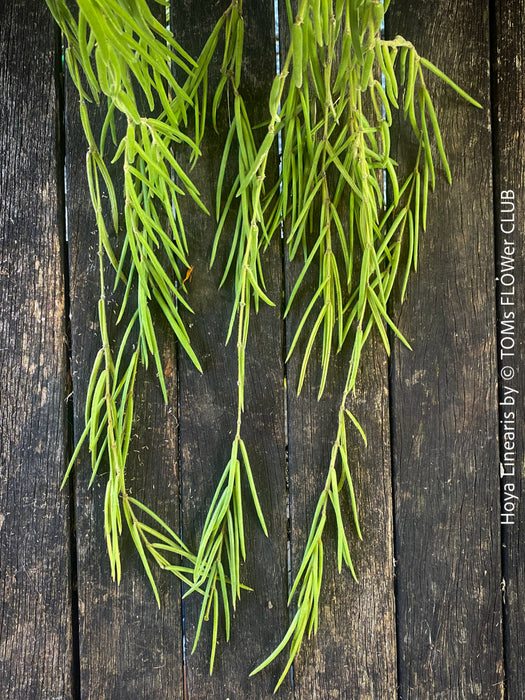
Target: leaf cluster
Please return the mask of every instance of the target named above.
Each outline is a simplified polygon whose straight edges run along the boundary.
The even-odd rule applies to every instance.
[[[474,105],[480,106],[429,61],[419,56],[413,45],[399,36],[389,42],[381,37],[381,26],[387,5],[374,0],[300,0],[295,17],[287,0],[290,44],[281,74],[274,79],[269,100],[270,118],[267,135],[240,186],[240,193],[248,190],[258,207],[269,149],[279,133],[283,144],[280,177],[264,199],[265,231],[269,238],[285,227],[290,260],[302,257],[301,268],[288,300],[285,316],[289,313],[301,287],[309,298],[291,343],[288,357],[304,343],[297,391],[302,389],[314,345],[321,344],[321,373],[318,396],[323,394],[333,353],[349,343],[351,354],[325,488],[319,499],[302,561],[291,592],[297,594],[297,612],[281,644],[254,672],[261,670],[290,643],[288,660],[278,688],[300,648],[304,635],[317,631],[323,563],[322,539],[329,503],[337,524],[339,570],[343,562],[353,571],[339,500],[342,485],[347,484],[357,533],[360,537],[355,499],[349,469],[345,422],[347,418],[364,435],[359,423],[345,405],[354,388],[363,347],[375,328],[389,354],[391,333],[408,345],[389,314],[389,298],[397,287],[403,299],[410,270],[417,265],[419,231],[426,228],[427,196],[435,184],[436,172],[434,145],[449,183],[451,175],[433,102],[425,82],[425,70],[435,74]],[[392,118],[397,110],[409,121],[418,147],[413,165],[405,175],[390,153]]]
[[[302,390],[316,345],[322,348],[318,397],[323,396],[333,355],[347,345],[350,357],[324,489],[320,495],[289,601],[296,611],[281,644],[252,673],[260,672],[289,646],[287,663],[276,687],[282,683],[305,638],[317,632],[323,573],[325,525],[330,516],[336,522],[338,570],[345,563],[355,577],[341,499],[349,499],[356,536],[361,537],[348,453],[347,426],[354,427],[367,442],[363,429],[347,405],[355,388],[363,348],[372,332],[378,333],[388,354],[393,336],[408,344],[389,313],[393,291],[403,299],[411,269],[417,265],[420,232],[426,229],[428,197],[440,167],[450,183],[451,174],[435,107],[424,78],[431,72],[472,104],[480,106],[401,36],[385,41],[380,31],[389,0],[309,0],[287,1],[288,49],[270,90],[266,131],[254,129],[242,92],[244,29],[242,0],[233,0],[220,18],[196,61],[186,53],[143,0],[76,0],[76,15],[64,0],[45,0],[67,39],[66,62],[80,98],[80,115],[88,145],[87,177],[98,229],[100,269],[99,325],[102,344],[94,363],[86,397],[85,426],[67,471],[66,479],[84,443],[89,446],[93,481],[103,460],[109,464],[105,503],[105,534],[113,579],[121,579],[119,539],[125,522],[158,600],[151,562],[177,575],[187,586],[186,596],[196,592],[203,597],[194,650],[204,621],[212,617],[211,673],[213,669],[221,605],[228,639],[232,616],[241,592],[240,563],[246,556],[242,486],[246,480],[263,531],[268,534],[242,432],[246,354],[251,319],[262,303],[273,305],[264,286],[264,252],[274,236],[286,232],[287,255],[299,268],[284,314],[288,315],[300,297],[307,297],[287,355],[302,351],[298,390]],[[183,292],[192,270],[190,248],[181,214],[180,197],[189,196],[203,211],[208,211],[178,155],[184,151],[194,165],[209,122],[218,131],[225,100],[229,115],[216,191],[215,211],[217,223],[210,264],[215,264],[220,245],[228,250],[221,285],[233,278],[234,301],[225,339],[237,338],[237,419],[231,454],[213,495],[196,556],[192,554],[173,530],[148,507],[130,496],[124,480],[131,436],[137,368],[153,360],[164,399],[168,400],[154,319],[159,311],[196,367],[201,369],[179,309],[191,310]],[[411,126],[416,151],[412,164],[398,164],[391,153],[391,132],[396,112]],[[106,293],[121,293],[118,320],[123,326],[120,340],[115,344],[106,317]],[[213,96],[209,95],[208,72],[220,39],[223,47],[220,75]],[[269,183],[269,163],[279,139],[282,147],[279,177]],[[95,130],[89,116],[93,106],[107,103],[103,125]],[[117,192],[111,170],[121,167],[123,192]],[[234,161],[236,176],[227,186],[226,173]]]
[[[190,58],[152,12],[146,0],[119,1],[77,0],[75,16],[63,0],[46,0],[67,41],[66,62],[79,95],[81,120],[88,147],[86,161],[89,190],[98,228],[100,289],[98,313],[102,346],[94,362],[85,402],[85,428],[78,441],[64,480],[68,476],[84,442],[91,452],[92,482],[104,460],[109,464],[104,509],[104,528],[112,576],[118,582],[121,576],[120,539],[125,522],[158,600],[158,593],[151,569],[150,560],[192,585],[189,577],[196,559],[169,526],[145,506],[130,497],[124,481],[134,413],[134,390],[138,366],[153,358],[164,400],[167,395],[154,318],[158,310],[165,316],[180,344],[197,368],[201,369],[180,314],[180,305],[191,311],[184,295],[184,272],[188,267],[188,245],[179,200],[187,194],[206,211],[196,188],[174,154],[174,149],[188,148],[192,162],[200,155],[199,141],[204,131],[199,127],[193,140],[186,134],[189,112],[198,124],[202,102],[199,93],[206,90],[208,68],[217,43],[218,30],[210,36],[197,62]],[[117,324],[125,324],[116,348],[107,320],[106,295],[110,289],[121,292]],[[103,124],[96,130],[90,118],[91,105],[100,105],[107,103]],[[112,171],[120,165],[123,193],[117,192]],[[173,564],[165,557],[169,553],[185,558],[187,565]],[[155,521],[156,528],[142,521],[137,511]],[[123,226],[120,230],[119,203],[124,202]],[[109,286],[106,259],[112,267],[113,282]],[[175,66],[184,78],[181,84],[174,77]],[[107,197],[109,213],[103,204]]]
[[[246,447],[241,437],[236,437],[233,442],[230,459],[220,479],[208,511],[193,571],[194,582],[185,595],[190,595],[195,589],[204,588],[204,593],[198,625],[193,647],[194,652],[199,640],[203,620],[208,618],[213,605],[213,630],[210,663],[210,675],[213,669],[218,630],[218,618],[221,601],[224,612],[226,638],[228,642],[230,631],[230,596],[232,609],[235,610],[243,586],[240,581],[240,563],[246,558],[241,473],[245,472],[257,514],[264,533],[268,535],[267,529],[257,493]],[[231,584],[229,595],[227,583]]]
[[[268,535],[245,444],[241,437],[242,417],[244,406],[245,362],[251,310],[258,311],[260,301],[274,305],[265,293],[261,259],[261,252],[267,239],[261,202],[262,182],[257,184],[258,196],[241,186],[257,153],[253,131],[240,89],[244,34],[244,23],[241,0],[234,0],[224,15],[224,47],[220,78],[212,103],[212,125],[217,129],[217,115],[225,95],[233,101],[233,113],[227,134],[217,182],[216,213],[218,223],[213,245],[210,265],[214,264],[217,251],[231,214],[235,217],[232,236],[228,242],[229,251],[221,285],[233,273],[235,294],[226,341],[228,342],[237,324],[237,419],[235,436],[232,442],[231,456],[217,485],[202,532],[194,575],[196,585],[204,586],[204,579],[208,579],[194,645],[195,649],[199,639],[202,621],[207,618],[212,600],[214,613],[210,673],[213,667],[216,640],[219,599],[217,582],[219,582],[228,639],[230,624],[230,608],[225,580],[230,579],[233,610],[240,595],[240,564],[246,557],[241,480],[241,474],[245,474],[262,529]],[[237,157],[236,166],[237,174],[223,204],[222,199],[226,169],[235,152]]]

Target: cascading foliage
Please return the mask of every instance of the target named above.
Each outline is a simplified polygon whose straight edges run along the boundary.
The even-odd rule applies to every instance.
[[[152,357],[156,366],[162,393],[167,400],[162,364],[151,312],[153,303],[161,310],[184,350],[200,370],[199,364],[179,312],[180,304],[190,309],[182,293],[184,287],[182,275],[188,266],[188,246],[178,200],[186,193],[204,209],[197,190],[172,153],[175,146],[188,148],[193,159],[199,157],[199,133],[192,139],[185,133],[189,110],[198,119],[197,93],[206,83],[207,68],[214,51],[216,34],[210,37],[197,63],[179,46],[143,0],[130,2],[79,0],[76,17],[63,0],[48,0],[48,5],[67,42],[65,57],[69,71],[79,95],[81,120],[88,147],[86,162],[89,191],[97,222],[100,279],[99,322],[102,346],[94,361],[85,401],[85,429],[80,437],[66,473],[66,480],[84,442],[90,449],[93,481],[103,460],[109,466],[104,507],[104,526],[112,576],[118,583],[121,573],[119,540],[125,519],[158,601],[158,594],[150,566],[150,559],[189,583],[196,558],[169,526],[141,502],[129,495],[124,478],[132,429],[135,381],[139,362],[147,367]],[[110,289],[121,292],[117,326],[123,326],[117,337],[110,336],[105,297]],[[116,162],[122,169],[123,193],[117,193],[109,170]],[[105,116],[99,121],[90,120],[90,106],[106,103]],[[172,75],[175,65],[186,78],[180,85]],[[120,231],[118,205],[124,203],[124,220]],[[166,558],[171,555],[184,558],[186,564],[172,563]],[[112,268],[112,284],[108,284],[107,260]],[[117,245],[110,243],[109,225]],[[104,208],[104,198],[109,199],[109,212]]]
[[[146,0],[78,0],[75,17],[63,0],[46,0],[65,36],[67,65],[79,93],[82,124],[88,144],[87,169],[90,193],[98,224],[100,267],[99,323],[102,346],[96,357],[86,397],[85,426],[68,469],[68,475],[84,442],[91,452],[93,479],[103,461],[109,465],[105,505],[105,533],[113,578],[120,580],[119,540],[123,515],[157,597],[150,561],[174,573],[188,585],[186,595],[198,592],[203,598],[194,649],[203,623],[212,613],[213,627],[210,673],[213,669],[221,606],[229,638],[230,613],[241,593],[240,561],[246,557],[241,482],[246,478],[262,529],[267,532],[246,448],[241,435],[244,406],[245,360],[251,314],[262,303],[273,304],[264,290],[264,252],[272,237],[284,231],[290,260],[298,259],[300,271],[287,301],[286,316],[300,291],[309,300],[290,345],[289,355],[303,348],[298,390],[302,388],[314,345],[322,347],[318,398],[323,394],[333,353],[348,345],[350,357],[326,477],[288,602],[295,608],[282,643],[252,673],[258,673],[288,647],[288,659],[275,689],[281,685],[305,638],[317,632],[324,560],[325,525],[331,510],[337,526],[337,564],[340,572],[344,561],[355,577],[341,504],[343,497],[350,500],[356,534],[361,537],[348,453],[347,430],[353,427],[367,442],[363,429],[349,407],[365,343],[376,328],[388,354],[392,335],[407,343],[389,314],[389,301],[395,290],[403,298],[410,270],[416,267],[419,233],[426,228],[427,202],[439,164],[452,181],[434,105],[424,80],[427,72],[434,73],[469,102],[480,106],[402,37],[384,40],[380,31],[389,0],[301,0],[294,6],[286,0],[289,46],[270,91],[267,130],[258,147],[242,92],[244,24],[242,0],[234,0],[223,12],[197,60],[191,59],[150,9]],[[183,293],[192,253],[180,212],[179,197],[188,195],[207,212],[196,188],[179,163],[177,154],[186,151],[195,163],[210,122],[215,129],[221,109],[231,111],[216,191],[217,226],[211,264],[220,245],[229,251],[221,284],[232,282],[236,295],[226,336],[237,336],[237,418],[230,458],[217,485],[195,556],[165,522],[126,491],[125,472],[133,418],[134,385],[138,365],[154,360],[163,396],[167,400],[163,371],[151,310],[154,304],[167,319],[182,347],[200,370],[178,307],[189,307]],[[416,147],[413,163],[397,163],[390,154],[390,133],[395,112],[410,122]],[[113,289],[121,291],[118,321],[123,327],[116,340],[106,318],[107,260],[112,265]],[[221,68],[213,95],[208,95],[208,73],[219,39],[224,47]],[[267,164],[280,136],[282,151],[279,178],[272,183]],[[89,103],[107,102],[105,117],[96,131],[89,118]],[[122,167],[123,193],[117,192],[110,174],[116,163]],[[233,185],[225,191],[225,173],[235,162]],[[118,203],[123,202],[124,220],[119,230]],[[111,245],[110,225],[117,243]]]
[[[267,236],[273,235],[284,223],[290,259],[302,255],[302,267],[288,300],[287,315],[300,287],[310,300],[296,330],[289,352],[294,352],[302,335],[306,335],[298,386],[300,393],[314,343],[321,343],[321,373],[318,396],[322,397],[333,352],[348,344],[351,348],[346,383],[342,390],[338,418],[325,485],[317,503],[303,557],[290,592],[289,604],[295,598],[296,612],[279,647],[252,672],[258,673],[289,645],[288,660],[275,689],[282,683],[305,637],[317,632],[324,557],[323,540],[329,509],[333,510],[337,527],[337,565],[340,572],[344,561],[355,577],[340,501],[346,489],[350,500],[356,533],[361,538],[347,447],[347,427],[354,426],[367,442],[364,432],[347,405],[355,384],[363,348],[373,329],[377,329],[387,352],[391,352],[388,330],[408,345],[388,313],[388,302],[394,289],[399,289],[402,300],[411,268],[416,267],[419,231],[425,229],[428,193],[435,185],[435,166],[431,143],[432,134],[442,166],[450,183],[451,175],[433,102],[425,82],[425,69],[437,75],[474,105],[479,105],[429,61],[420,56],[410,42],[399,36],[387,41],[380,36],[383,17],[389,3],[372,0],[300,0],[295,18],[287,0],[290,45],[281,74],[275,78],[271,89],[269,131],[240,190],[255,188],[264,177],[267,152],[280,131],[283,145],[281,175],[265,203]],[[418,148],[414,162],[400,167],[390,154],[390,132],[395,109],[410,122]]]
[[[213,265],[228,214],[235,200],[238,209],[231,239],[225,243],[230,250],[221,285],[233,274],[235,289],[235,299],[226,335],[229,340],[237,323],[237,420],[230,458],[224,470],[212,500],[204,526],[194,569],[194,587],[204,587],[204,595],[199,622],[193,648],[197,645],[203,620],[209,607],[213,604],[215,621],[218,614],[220,591],[225,620],[226,639],[230,631],[230,608],[227,580],[231,583],[231,601],[234,611],[241,592],[240,564],[246,557],[242,492],[241,488],[242,476],[245,474],[262,530],[268,535],[255,484],[246,447],[241,435],[244,406],[245,360],[251,309],[258,311],[259,301],[274,305],[265,293],[260,254],[260,240],[259,223],[262,219],[261,205],[247,189],[240,191],[240,185],[244,180],[257,151],[249,118],[240,90],[244,34],[244,22],[242,14],[242,0],[235,0],[225,13],[224,48],[220,80],[214,94],[212,109],[212,124],[217,130],[217,116],[226,91],[233,106],[233,113],[227,135],[217,184],[216,211],[218,226],[212,249],[211,264]],[[231,151],[236,151],[238,172],[224,206],[220,203],[224,178]],[[216,644],[217,628],[214,624],[212,646]]]

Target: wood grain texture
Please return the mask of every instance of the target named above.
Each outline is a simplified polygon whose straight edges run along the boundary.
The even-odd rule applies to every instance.
[[[440,168],[434,195],[429,199],[428,230],[422,238],[418,273],[411,278],[406,301],[398,317],[399,326],[414,348],[413,353],[396,345],[393,369],[393,411],[396,507],[397,591],[400,691],[401,698],[503,697],[502,629],[501,624],[498,456],[494,295],[491,138],[489,124],[488,3],[426,3],[398,0],[392,2],[388,33],[408,36],[420,52],[483,102],[483,110],[475,110],[431,77],[427,82],[438,106],[438,117],[446,144],[454,183],[449,187]],[[401,159],[410,141],[409,129],[403,130],[395,151]]]
[[[523,291],[525,287],[525,270],[522,250],[523,218],[525,210],[525,175],[524,138],[525,130],[523,57],[525,53],[525,7],[521,0],[511,2],[495,2],[492,28],[494,33],[493,75],[495,168],[494,200],[498,286],[497,290],[499,330],[498,355],[500,371],[500,460],[505,466],[501,481],[502,491],[501,512],[509,517],[502,517],[506,676],[508,698],[519,698],[525,696],[525,668],[523,662],[523,650],[525,646],[525,610],[522,597],[525,586],[525,512],[521,498],[525,483],[523,468],[525,444],[524,421],[525,369],[525,347],[523,341],[523,332],[525,325],[525,308],[523,302]],[[516,375],[510,380],[504,368],[516,369]],[[509,404],[506,397],[515,397],[514,403]],[[508,198],[506,194],[511,189],[513,198]]]
[[[76,483],[79,617],[80,621],[80,681],[82,698],[181,698],[183,693],[183,663],[180,583],[171,575],[153,568],[160,596],[159,607],[126,527],[121,541],[123,570],[120,587],[112,582],[103,529],[103,509],[107,467],[102,465],[93,486],[89,491],[90,458],[84,448],[76,468]],[[67,146],[68,227],[70,243],[72,361],[76,438],[82,433],[85,394],[93,362],[101,344],[98,328],[99,271],[98,240],[85,171],[86,148],[78,111],[78,98],[75,88],[68,81],[66,122]],[[134,421],[125,482],[132,496],[141,501],[177,530],[179,525],[179,489],[177,439],[177,385],[175,344],[172,333],[158,312],[154,309],[153,316],[165,369],[169,403],[165,406],[154,368],[140,368],[136,387]],[[109,266],[106,271],[109,321],[116,339],[122,331],[113,327],[123,291],[121,287],[111,296],[114,277]],[[116,193],[122,192],[122,173],[114,169]],[[92,110],[93,123],[100,128],[100,117]],[[118,237],[112,233],[112,243],[119,249]],[[123,226],[123,204],[121,200],[121,222]]]
[[[285,632],[288,616],[286,604],[287,588],[286,545],[287,528],[282,345],[282,328],[279,315],[282,290],[280,241],[277,236],[271,247],[264,255],[264,272],[268,296],[277,303],[273,309],[262,304],[258,316],[252,312],[247,350],[245,409],[242,431],[270,536],[266,538],[259,525],[249,492],[244,492],[247,561],[242,567],[242,582],[255,590],[242,595],[233,619],[230,642],[226,644],[221,629],[213,678],[207,673],[211,638],[210,624],[206,625],[195,653],[190,657],[201,603],[194,595],[185,604],[187,666],[187,698],[192,699],[215,697],[235,699],[271,697],[277,678],[277,669],[249,678],[249,674],[275,647]],[[194,319],[187,318],[204,374],[200,376],[181,352],[180,359],[180,449],[181,453],[183,529],[188,544],[196,550],[206,514],[217,484],[229,458],[236,427],[237,407],[237,357],[235,332],[228,346],[224,347],[234,297],[232,277],[218,290],[230,247],[231,227],[224,231],[216,263],[210,272],[209,264],[216,223],[189,203],[184,201],[190,250],[189,259],[194,268],[189,290],[189,300],[195,312]],[[245,58],[241,91],[254,124],[266,119],[269,90],[275,68],[273,8],[271,4],[245,0],[242,5],[245,24]],[[221,2],[195,3],[189,0],[171,4],[183,45],[195,54],[228,4]],[[217,137],[210,124],[202,155],[193,174],[206,204],[213,211],[215,199],[215,185],[228,124],[225,108]],[[220,44],[210,81],[216,81],[222,57]],[[276,697],[289,698],[290,688],[285,684]]]
[[[334,698],[379,700],[497,698],[525,697],[524,510],[520,501],[512,525],[500,526],[505,484],[512,483],[519,498],[523,490],[525,363],[523,290],[525,285],[521,238],[525,205],[523,70],[525,15],[523,0],[469,0],[463,3],[392,0],[386,28],[390,36],[400,33],[484,105],[476,110],[429,76],[454,180],[449,188],[439,167],[436,192],[431,196],[427,232],[421,237],[419,266],[409,285],[406,302],[391,309],[413,352],[396,343],[390,368],[378,338],[371,339],[363,360],[356,393],[349,406],[366,429],[368,449],[352,429],[351,463],[364,539],[360,543],[349,525],[351,551],[360,582],[337,572],[333,522],[328,527],[319,633],[305,643],[291,675],[275,697],[300,700]],[[207,674],[211,631],[206,626],[195,655],[190,655],[200,606],[196,595],[182,602],[179,582],[155,570],[161,601],[159,609],[128,535],[123,538],[123,578],[119,588],[112,582],[103,534],[104,467],[89,491],[90,460],[83,450],[74,477],[80,630],[76,630],[71,587],[77,564],[70,550],[71,505],[59,486],[71,444],[67,422],[68,352],[71,360],[75,436],[82,434],[84,399],[92,361],[98,349],[98,242],[85,174],[85,145],[80,124],[76,91],[66,82],[66,113],[60,114],[58,42],[45,1],[14,0],[0,9],[0,698],[19,699],[270,699],[285,658],[251,679],[248,673],[278,644],[288,625],[287,541],[290,537],[293,576],[300,560],[314,508],[325,480],[348,357],[337,355],[323,400],[317,401],[319,357],[314,353],[301,397],[296,396],[299,354],[285,368],[282,361],[306,300],[300,297],[284,328],[279,312],[298,270],[283,258],[279,239],[265,256],[265,279],[276,308],[263,307],[251,322],[246,375],[246,410],[242,427],[270,535],[264,537],[246,491],[247,558],[241,577],[254,591],[244,593],[233,620],[231,642],[226,644],[221,623],[214,676]],[[215,224],[186,198],[183,205],[194,272],[187,286],[195,316],[184,315],[205,374],[195,370],[158,317],[170,403],[164,406],[155,371],[140,371],[127,482],[132,492],[171,524],[196,550],[205,515],[235,436],[237,377],[235,341],[223,347],[233,299],[231,282],[218,289],[228,248],[226,237],[215,268],[208,270]],[[255,122],[264,120],[274,63],[273,3],[244,0],[246,55],[242,90]],[[495,277],[501,278],[503,249],[500,191],[515,192],[515,347],[509,364],[517,371],[511,383],[501,376],[502,309],[497,324]],[[184,47],[195,57],[229,0],[172,0],[171,28]],[[191,175],[211,211],[228,115],[224,115],[218,136],[209,129],[201,160]],[[68,347],[63,214],[61,118],[65,120],[72,347]],[[515,476],[500,479],[499,464],[505,453],[505,388],[515,388]],[[400,161],[414,154],[411,130],[400,127],[394,144]],[[218,79],[220,45],[209,81]],[[108,302],[113,322],[120,292]],[[74,647],[77,633],[81,665],[76,669]]]
[[[67,435],[66,412],[67,379],[62,209],[59,143],[58,139],[57,36],[45,4],[19,0],[0,7],[0,456],[0,696],[13,699],[70,698],[73,694],[71,591],[69,551],[69,505],[67,495],[58,489],[65,466]]]

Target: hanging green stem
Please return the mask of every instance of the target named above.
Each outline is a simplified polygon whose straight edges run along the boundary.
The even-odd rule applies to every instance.
[[[285,314],[289,314],[299,289],[307,283],[310,297],[290,346],[289,357],[297,348],[309,324],[311,329],[303,353],[298,385],[300,393],[316,341],[322,336],[320,398],[325,388],[334,341],[339,349],[350,343],[351,355],[325,485],[317,503],[303,557],[290,594],[290,603],[295,599],[296,612],[280,645],[252,673],[261,671],[289,645],[288,660],[276,688],[282,683],[306,636],[317,632],[323,566],[325,525],[331,509],[337,525],[337,563],[339,572],[344,561],[355,577],[340,501],[346,483],[357,534],[361,537],[349,465],[346,430],[348,419],[364,438],[362,427],[346,406],[354,389],[364,345],[375,328],[390,353],[389,330],[409,345],[389,315],[388,302],[402,269],[401,299],[405,292],[410,268],[416,266],[419,227],[425,228],[428,190],[434,187],[435,168],[429,133],[433,133],[442,166],[450,182],[450,172],[434,107],[424,81],[423,66],[437,75],[472,103],[478,105],[427,60],[421,59],[412,45],[400,36],[391,41],[381,40],[380,29],[385,8],[376,0],[333,2],[302,1],[292,25],[291,3],[287,0],[291,41],[283,73],[275,79],[271,94],[284,99],[278,116],[283,146],[281,177],[264,206],[269,213],[269,236],[283,224],[289,226],[289,252],[291,260],[302,250],[303,264],[291,293]],[[390,155],[390,130],[393,110],[398,109],[404,87],[403,113],[409,121],[419,146],[414,164],[406,177],[400,178],[398,165]],[[261,148],[252,167],[254,180],[264,174]],[[290,64],[294,67],[285,98],[282,88]],[[399,82],[395,71],[398,52],[401,56],[401,77]],[[317,282],[312,284],[311,273],[317,258]],[[273,121],[277,111],[274,102],[269,105]],[[407,251],[404,265],[400,264],[402,251]],[[341,56],[336,68],[334,64],[337,53]],[[253,182],[244,180],[247,189]]]
[[[245,444],[241,437],[242,417],[244,410],[245,364],[251,309],[258,310],[260,300],[273,305],[265,293],[260,257],[261,243],[259,230],[263,217],[260,205],[263,188],[263,179],[256,181],[254,192],[243,189],[241,185],[257,151],[244,102],[239,91],[244,37],[244,24],[241,0],[234,0],[226,14],[224,58],[221,71],[222,75],[213,100],[212,119],[217,129],[217,115],[224,89],[233,94],[233,116],[229,129],[220,170],[217,198],[217,218],[219,222],[212,253],[211,264],[213,264],[228,213],[236,195],[240,201],[229,255],[221,285],[233,268],[235,281],[235,298],[227,334],[227,343],[237,322],[237,411],[236,430],[230,457],[214,494],[202,532],[194,573],[195,586],[202,586],[207,578],[213,581],[206,590],[193,649],[197,646],[203,620],[208,618],[212,608],[214,621],[210,673],[213,669],[214,651],[216,644],[219,591],[222,601],[226,623],[226,639],[229,635],[230,603],[224,583],[227,576],[231,583],[231,604],[234,610],[242,588],[240,581],[240,564],[246,557],[242,487],[243,475],[247,480],[262,530],[268,535]],[[223,209],[221,207],[222,186],[228,160],[233,144],[237,146],[239,174],[234,183]]]
[[[199,90],[206,86],[208,68],[216,46],[222,21],[208,40],[197,63],[184,51],[151,12],[145,0],[100,2],[96,0],[77,0],[77,19],[63,0],[48,0],[48,4],[67,41],[66,60],[80,99],[80,116],[88,144],[87,165],[88,182],[99,234],[100,286],[99,319],[102,348],[95,360],[86,397],[85,428],[78,441],[64,480],[68,477],[83,444],[87,441],[91,455],[93,481],[104,458],[109,464],[104,510],[104,526],[112,576],[118,583],[122,574],[119,541],[125,520],[155,594],[159,598],[150,564],[151,560],[190,584],[196,559],[168,525],[144,505],[129,496],[124,481],[133,421],[135,380],[139,363],[147,367],[152,356],[164,398],[168,400],[154,320],[154,307],[165,316],[179,342],[199,371],[200,366],[179,313],[180,304],[191,311],[184,297],[182,271],[189,267],[187,242],[178,199],[187,194],[204,210],[198,191],[173,154],[174,147],[189,147],[193,161],[199,156],[200,130],[192,141],[183,130],[190,108],[199,120]],[[118,344],[114,343],[107,323],[104,260],[106,256],[115,271],[113,293],[122,288],[117,322],[126,324]],[[112,162],[122,164],[124,197],[124,230],[119,232],[118,199],[107,163],[108,137],[110,133],[115,147]],[[100,103],[103,96],[107,101],[107,111],[97,139],[89,117],[88,102]],[[103,203],[103,192],[108,197],[114,234],[118,241],[118,252],[111,246]],[[190,566],[170,563],[168,554],[184,557]],[[181,86],[171,72],[176,65],[185,79]],[[118,345],[114,360],[112,345]],[[141,103],[148,104],[144,116]]]

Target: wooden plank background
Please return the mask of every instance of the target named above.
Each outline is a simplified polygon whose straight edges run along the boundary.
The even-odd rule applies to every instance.
[[[59,36],[43,3],[13,2],[0,7],[0,224],[1,236],[0,299],[1,319],[0,366],[0,687],[3,698],[72,698],[75,687],[73,665],[73,600],[71,587],[70,500],[58,487],[67,462],[68,441],[66,399],[70,389],[67,362],[65,257],[64,252],[62,153],[59,124],[58,63]]]
[[[410,36],[416,47],[425,42],[425,54],[437,63],[453,67],[454,78],[482,100],[484,110],[461,110],[459,98],[429,79],[430,86],[440,97],[442,130],[449,135],[450,166],[454,177],[452,188],[441,178],[429,203],[428,218],[432,222],[422,244],[418,273],[409,284],[406,303],[398,314],[399,322],[415,351],[407,353],[396,344],[393,359],[392,386],[393,463],[394,470],[399,678],[400,695],[406,698],[448,698],[452,687],[459,697],[500,697],[503,690],[499,501],[497,384],[494,297],[494,257],[492,199],[492,164],[489,101],[481,96],[489,94],[488,2],[462,3],[453,9],[443,4],[429,4],[424,11],[418,1],[392,7],[390,32]],[[455,35],[459,27],[468,28],[461,42],[444,42],[442,37]]]
[[[525,443],[524,413],[525,379],[525,346],[519,339],[525,325],[525,310],[519,300],[523,297],[524,261],[521,255],[522,213],[525,208],[525,109],[525,89],[521,59],[524,54],[525,6],[521,3],[496,3],[490,23],[493,28],[493,118],[495,151],[494,168],[494,212],[496,228],[496,273],[501,280],[503,271],[502,256],[509,256],[508,241],[516,243],[514,269],[515,285],[505,286],[499,283],[497,289],[500,309],[498,329],[498,366],[500,373],[500,403],[504,402],[505,387],[518,391],[516,404],[513,408],[515,425],[514,436],[505,433],[505,423],[500,434],[500,462],[505,463],[505,452],[515,453],[514,475],[501,478],[505,489],[514,486],[516,495],[523,494],[524,478],[523,459]],[[524,697],[525,692],[525,674],[523,666],[523,650],[525,646],[525,606],[519,592],[525,590],[525,512],[519,508],[512,523],[502,529],[502,557],[505,666],[508,698]],[[504,311],[515,311],[515,344],[510,357],[501,353],[508,352],[502,343]],[[513,193],[514,211],[502,214],[501,192]],[[516,304],[510,307],[500,303],[510,298],[505,294],[513,288],[516,295]],[[510,380],[505,371],[506,366],[517,372]],[[505,469],[511,475],[512,469]]]
[[[309,641],[276,698],[337,698],[523,698],[525,693],[525,515],[519,501],[511,524],[500,524],[510,483],[521,498],[524,449],[525,285],[521,239],[525,194],[523,71],[525,12],[524,0],[468,0],[462,3],[392,0],[386,30],[389,37],[401,33],[483,104],[483,110],[472,109],[437,81],[431,81],[453,173],[452,188],[440,177],[429,207],[429,227],[421,242],[419,269],[410,282],[404,306],[393,311],[414,351],[396,345],[390,361],[375,341],[368,347],[352,408],[366,426],[368,449],[356,439],[351,451],[364,540],[352,542],[359,583],[336,571],[333,548],[327,547],[321,624],[317,637]],[[300,398],[296,397],[297,361],[283,362],[297,316],[282,324],[278,309],[264,308],[252,325],[248,349],[246,411],[243,428],[271,537],[263,537],[251,511],[247,520],[248,559],[242,571],[245,582],[256,590],[241,599],[229,644],[220,639],[214,676],[208,674],[209,629],[191,656],[198,612],[194,600],[183,601],[181,587],[173,577],[158,576],[161,605],[158,609],[133,547],[125,543],[123,579],[119,588],[111,582],[102,529],[103,482],[87,490],[89,463],[83,455],[69,489],[58,489],[74,439],[82,429],[82,404],[92,360],[97,351],[97,236],[85,179],[85,151],[74,88],[62,74],[59,37],[43,1],[15,0],[0,8],[0,698],[221,698],[270,698],[283,661],[251,679],[247,674],[281,638],[287,626],[288,546],[294,575],[328,463],[344,360],[340,357],[322,402],[317,402],[315,372],[310,373]],[[221,264],[208,271],[214,222],[188,206],[186,214],[194,272],[189,286],[194,315],[191,332],[205,372],[197,374],[166,331],[161,352],[168,370],[169,406],[163,405],[155,375],[144,372],[139,379],[135,447],[126,475],[134,493],[181,531],[195,549],[204,515],[226,460],[235,424],[236,350],[222,344],[233,298],[230,286],[217,291]],[[246,41],[245,96],[263,120],[274,59],[274,3],[245,0]],[[511,357],[502,357],[501,255],[505,255],[500,192],[514,192],[515,290],[515,343]],[[172,28],[186,49],[196,55],[227,2],[216,0],[173,0]],[[207,202],[214,203],[213,184],[220,162],[221,134],[209,140],[193,176]],[[279,299],[295,276],[293,266],[281,264],[281,245],[277,238],[268,258],[267,281],[272,298]],[[511,439],[502,422],[507,389],[513,388],[515,475],[500,478],[499,465]],[[394,145],[401,158],[408,139],[401,126]]]

